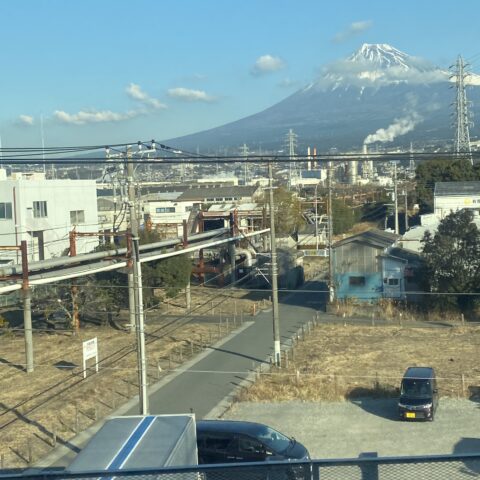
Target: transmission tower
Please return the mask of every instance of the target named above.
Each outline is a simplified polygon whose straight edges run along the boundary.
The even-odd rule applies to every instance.
[[[249,150],[248,146],[244,143],[240,149],[240,153],[241,155],[244,159],[244,185],[247,185],[248,171],[248,164],[247,160],[249,155]]]
[[[454,124],[456,131],[454,142],[454,151],[458,158],[468,158],[472,164],[473,162],[471,154],[469,127],[471,124],[471,116],[469,110],[470,102],[467,101],[465,79],[469,74],[466,70],[467,65],[464,63],[463,58],[459,55],[457,59],[456,64],[450,67],[454,71],[450,78],[455,78],[456,90],[455,115],[455,122]]]
[[[289,132],[285,135],[286,145],[290,159],[289,168],[289,185],[291,188],[292,182],[292,177],[297,177],[296,163],[294,162],[295,154],[295,150],[297,146],[297,134],[294,133],[292,129],[289,129]]]

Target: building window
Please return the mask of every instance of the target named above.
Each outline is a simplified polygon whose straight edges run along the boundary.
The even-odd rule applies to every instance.
[[[84,210],[80,210],[76,211],[70,211],[70,222],[73,226],[73,224],[77,225],[80,224],[85,223],[85,215]]]
[[[399,284],[399,279],[397,278],[389,278],[388,281],[388,285],[391,286],[398,286]]]
[[[365,284],[365,277],[363,276],[350,276],[349,279],[349,285],[354,286],[364,286]]]
[[[45,201],[34,201],[33,204],[33,217],[36,218],[42,218],[47,217],[47,202]]]
[[[12,219],[12,203],[0,203],[0,219]]]
[[[158,207],[160,208],[156,208],[156,213],[175,213],[175,207]]]

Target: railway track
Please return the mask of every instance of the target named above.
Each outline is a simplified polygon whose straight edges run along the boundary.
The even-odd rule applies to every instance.
[[[71,377],[65,378],[42,389],[12,406],[6,407],[4,411],[0,413],[0,432],[4,432],[18,422],[23,421],[30,415],[65,395],[70,394],[77,389],[86,385],[93,379],[99,379],[109,374],[111,368],[115,367],[123,359],[137,352],[136,345],[126,345],[98,361],[99,370],[96,375],[83,378],[83,371],[73,373]],[[205,302],[199,305],[187,315],[182,315],[172,319],[167,323],[148,333],[146,337],[146,344],[150,345],[174,333],[192,321],[192,314],[202,315],[210,312],[212,308],[216,309],[232,298],[225,295],[219,296],[219,291],[217,290],[210,294]],[[6,381],[7,376],[1,376],[0,381]]]

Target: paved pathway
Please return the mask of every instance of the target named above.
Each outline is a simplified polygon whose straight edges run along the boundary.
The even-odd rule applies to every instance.
[[[259,313],[237,333],[233,333],[230,337],[207,350],[186,364],[181,372],[170,376],[151,387],[149,397],[151,414],[186,413],[193,411],[196,415],[197,419],[221,413],[241,382],[247,381],[252,369],[265,362],[273,350],[272,310]],[[325,306],[325,297],[322,293],[310,292],[304,290],[325,290],[324,284],[315,282],[310,282],[303,286],[303,291],[280,295],[280,334],[282,343],[289,341],[305,323],[312,319],[317,310],[323,311]],[[41,465],[67,466],[87,441],[101,427],[101,421],[71,441],[71,448],[62,447],[41,462]],[[119,415],[133,415],[139,412],[137,401],[132,401],[115,412]]]

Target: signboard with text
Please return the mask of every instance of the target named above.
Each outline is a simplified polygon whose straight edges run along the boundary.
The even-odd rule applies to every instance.
[[[90,359],[95,358],[95,366],[97,374],[98,372],[98,352],[97,337],[83,342],[83,375],[86,379],[86,362]]]

